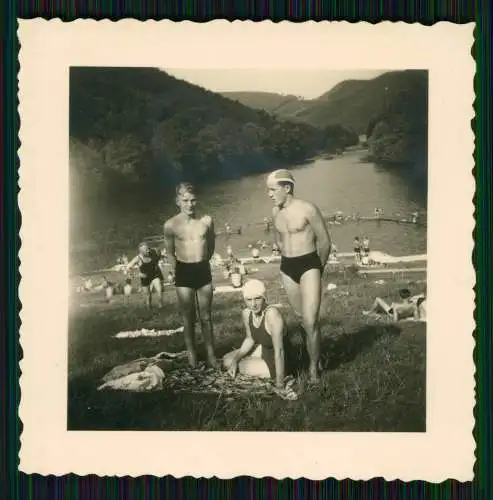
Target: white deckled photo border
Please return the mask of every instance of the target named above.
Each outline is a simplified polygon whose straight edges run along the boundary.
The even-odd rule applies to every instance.
[[[18,414],[22,422],[20,471],[39,474],[162,475],[229,478],[237,476],[322,479],[327,478],[365,480],[373,477],[440,482],[447,479],[472,480],[475,459],[474,424],[474,270],[472,261],[474,220],[473,133],[471,126],[474,96],[473,24],[458,25],[442,22],[429,27],[406,23],[288,22],[214,21],[206,23],[123,20],[119,22],[83,20],[66,23],[59,20],[19,20],[20,61],[19,84],[20,141],[19,204],[22,215],[20,261],[21,342],[21,400]],[[67,431],[67,356],[69,195],[68,184],[68,140],[69,66],[143,66],[176,68],[391,69],[429,69],[428,275],[427,374],[427,430],[423,433],[320,433]],[[51,283],[49,297],[42,293],[39,283]]]

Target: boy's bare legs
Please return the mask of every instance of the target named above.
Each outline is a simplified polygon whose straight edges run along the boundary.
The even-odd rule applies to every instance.
[[[195,292],[193,289],[185,287],[177,287],[176,289],[178,301],[184,324],[184,337],[186,346],[188,353],[189,365],[194,369],[197,365],[197,358],[195,340]]]
[[[206,351],[207,363],[209,367],[217,367],[217,362],[214,349],[214,345],[213,326],[211,314],[213,294],[212,282],[197,290],[197,300],[201,325],[201,329]]]

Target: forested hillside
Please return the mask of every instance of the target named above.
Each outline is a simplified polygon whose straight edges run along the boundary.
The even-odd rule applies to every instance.
[[[222,94],[231,99],[256,109],[263,109],[282,119],[307,123],[314,126],[323,127],[333,124],[338,124],[348,127],[359,134],[364,134],[371,120],[381,113],[386,105],[399,98],[400,92],[406,92],[418,102],[422,102],[426,99],[428,78],[425,70],[405,70],[385,73],[373,79],[367,80],[345,80],[315,99],[300,99],[293,96],[284,96],[272,93],[254,92],[228,92]]]
[[[427,159],[428,109],[428,72],[424,70],[405,70],[385,73],[371,80],[348,80],[340,83],[316,99],[307,100],[291,99],[287,101],[270,96],[271,102],[267,103],[268,94],[263,97],[264,106],[258,106],[270,111],[277,118],[324,128],[333,124],[338,124],[353,130],[358,134],[367,134],[370,158],[380,163],[407,165],[414,165],[421,175],[426,175]],[[256,103],[253,93],[228,93],[227,96],[245,104]]]
[[[120,196],[123,188],[132,187],[136,193],[167,189],[180,180],[186,179],[198,182],[210,182],[223,178],[233,178],[273,168],[278,165],[292,165],[323,152],[332,152],[357,142],[357,137],[351,130],[337,125],[315,128],[307,124],[279,120],[265,112],[254,110],[217,94],[175,78],[160,70],[152,68],[99,68],[77,67],[70,70],[70,155],[71,179],[74,188],[91,197]]]

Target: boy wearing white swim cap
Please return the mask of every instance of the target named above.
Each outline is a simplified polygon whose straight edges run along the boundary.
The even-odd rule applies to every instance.
[[[291,172],[285,169],[278,169],[267,176],[268,195],[274,203],[273,213],[273,223],[281,253],[281,277],[291,305],[300,320],[310,361],[309,371],[311,380],[316,383],[319,379],[320,338],[319,323],[319,313],[321,298],[321,282],[323,269],[330,254],[331,242],[325,222],[317,206],[309,202],[294,197],[295,180]]]
[[[223,364],[233,378],[239,372],[246,375],[263,378],[275,378],[276,386],[280,389],[284,387],[285,364],[284,342],[285,324],[282,314],[277,307],[266,304],[266,291],[264,283],[259,280],[248,280],[243,287],[243,296],[247,307],[242,312],[242,317],[245,329],[245,338],[240,348],[225,355],[223,359]]]

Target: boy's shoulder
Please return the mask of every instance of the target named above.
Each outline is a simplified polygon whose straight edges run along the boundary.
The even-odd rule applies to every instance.
[[[207,214],[206,214],[202,216],[200,220],[205,224],[208,226],[211,226],[213,222],[212,216]]]

